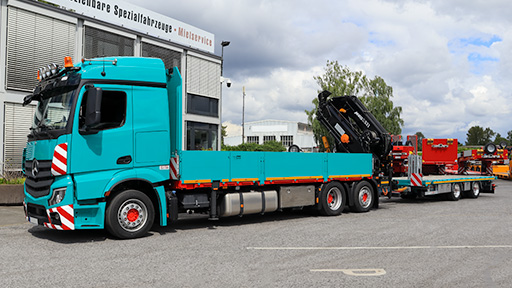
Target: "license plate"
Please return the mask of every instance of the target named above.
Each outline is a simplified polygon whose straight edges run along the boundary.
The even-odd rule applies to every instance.
[[[29,222],[33,224],[38,225],[39,223],[38,224],[38,219],[37,218],[29,217]]]

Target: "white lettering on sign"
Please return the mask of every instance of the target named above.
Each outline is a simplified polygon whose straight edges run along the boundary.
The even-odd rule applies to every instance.
[[[210,33],[164,15],[118,0],[106,0],[102,1],[94,0],[48,0],[48,2],[55,4],[66,10],[70,10],[80,15],[84,15],[146,34],[176,43],[214,53],[214,35]]]
[[[364,123],[367,128],[371,127],[370,126],[369,122],[365,119],[357,112],[357,111],[353,113]]]

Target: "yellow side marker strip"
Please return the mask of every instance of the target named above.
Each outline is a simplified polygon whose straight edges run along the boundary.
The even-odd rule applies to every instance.
[[[298,177],[269,177],[265,179],[268,181],[286,180],[298,180],[315,179],[319,179],[324,177],[322,176],[300,176]]]
[[[370,174],[363,174],[359,175],[330,175],[329,178],[348,178],[365,177],[369,177],[372,175]]]
[[[187,180],[181,181],[185,184],[196,184],[209,183],[213,181],[207,179],[205,180]]]

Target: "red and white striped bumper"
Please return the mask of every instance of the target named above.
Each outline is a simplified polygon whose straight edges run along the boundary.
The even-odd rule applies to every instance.
[[[60,230],[75,230],[74,211],[73,205],[63,205],[65,206],[54,207],[56,208],[46,209],[49,221],[44,223],[44,226],[51,229]],[[52,224],[51,221],[50,213],[58,213],[61,224],[61,225]]]

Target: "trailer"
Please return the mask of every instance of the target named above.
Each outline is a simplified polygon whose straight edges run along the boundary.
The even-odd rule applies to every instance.
[[[454,174],[458,170],[457,159],[457,153],[458,143],[457,139],[448,138],[444,139],[424,138],[422,141],[422,167],[424,175],[444,175],[448,172],[455,171]]]
[[[482,147],[477,149],[466,150],[458,153],[458,160],[459,174],[488,175],[493,175],[493,165],[505,165],[508,160],[509,154],[505,144],[497,146],[495,143],[489,143]]]
[[[421,156],[413,155],[409,155],[409,173],[407,177],[395,177],[392,182],[393,190],[392,194],[408,199],[443,194],[448,200],[457,201],[463,196],[469,198],[477,198],[482,193],[495,193],[495,185],[491,182],[497,178],[493,176],[463,175],[428,175],[426,176],[422,174]]]
[[[506,160],[508,161],[508,165],[507,163],[500,165],[493,165],[492,168],[492,175],[497,177],[501,179],[510,180],[512,180],[512,163],[510,160]]]

